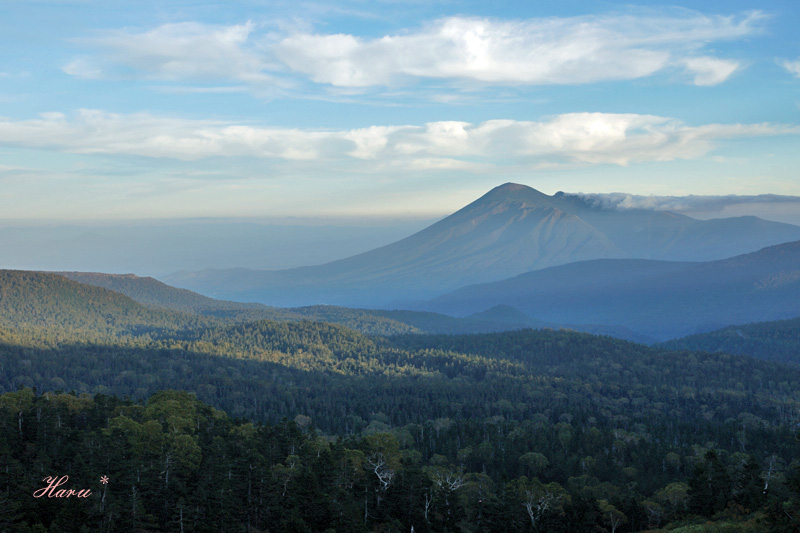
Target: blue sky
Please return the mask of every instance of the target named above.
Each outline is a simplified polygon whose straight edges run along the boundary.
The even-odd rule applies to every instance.
[[[336,2],[37,0],[4,0],[0,22],[0,219],[136,219],[196,217],[322,217],[349,216],[430,217],[452,212],[496,185],[509,181],[525,183],[544,192],[627,193],[646,196],[800,194],[800,33],[800,3],[793,1],[698,1],[675,4],[560,1],[556,2],[362,1]]]

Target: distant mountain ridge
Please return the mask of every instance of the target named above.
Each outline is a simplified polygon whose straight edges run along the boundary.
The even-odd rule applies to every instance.
[[[500,306],[465,317],[455,317],[438,313],[407,310],[364,309],[322,305],[293,308],[277,308],[255,303],[244,303],[211,299],[187,290],[175,288],[149,277],[141,277],[131,274],[114,274],[75,272],[47,273],[62,276],[83,284],[92,285],[120,293],[146,306],[223,319],[238,323],[265,320],[286,322],[311,321],[323,322],[345,326],[361,333],[371,335],[391,335],[413,333],[455,334],[496,332],[528,328],[551,329],[565,328],[597,335],[606,335],[637,342],[650,343],[651,339],[620,327],[609,327],[599,324],[556,324],[539,321],[509,306]]]
[[[508,183],[495,188],[460,210],[423,230],[397,242],[355,256],[321,265],[274,271],[240,269],[181,272],[162,278],[167,283],[217,298],[260,302],[276,306],[300,306],[320,303],[364,307],[385,307],[392,302],[429,298],[465,285],[499,280],[543,268],[594,259],[630,258],[704,261],[729,257],[772,245],[800,239],[800,227],[749,217],[709,220],[698,220],[674,213],[640,210],[607,210],[580,196],[561,193],[549,196],[524,185]]]
[[[800,240],[766,248],[756,252],[722,260],[703,262],[672,262],[648,260],[613,259],[585,261],[531,272],[501,281],[464,287],[420,305],[416,309],[460,315],[475,313],[500,305],[511,306],[539,320],[555,323],[618,325],[655,339],[664,340],[712,330],[735,324],[786,319],[800,316]]]

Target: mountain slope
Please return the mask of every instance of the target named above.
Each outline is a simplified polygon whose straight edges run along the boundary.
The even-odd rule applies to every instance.
[[[735,324],[800,317],[800,240],[724,260],[705,262],[669,262],[646,260],[594,260],[536,271],[498,282],[469,286],[439,297],[418,307],[424,310],[462,315],[480,311],[499,305],[509,305],[543,321],[559,323],[618,325],[657,339],[666,339],[715,329]]]
[[[800,317],[787,320],[764,322],[732,326],[711,332],[698,334],[661,343],[660,347],[676,350],[691,350],[711,352],[723,352],[732,354],[749,355],[758,358],[790,363],[800,363]]]
[[[129,335],[142,335],[158,329],[174,329],[197,325],[199,318],[191,315],[146,307],[127,296],[104,288],[79,283],[58,274],[26,271],[0,270],[0,338],[9,331],[20,332],[41,339],[55,339],[76,335],[85,340],[94,340]]]
[[[111,274],[88,272],[54,272],[79,283],[101,287],[124,294],[142,304],[155,306],[173,310],[202,314],[220,315],[227,312],[266,309],[268,308],[260,304],[233,302],[209,298],[185,289],[181,289],[170,286],[150,277],[142,277],[131,274]]]
[[[748,252],[770,245],[800,239],[800,227],[750,217],[705,221],[665,212],[605,210],[578,196],[559,193],[551,197],[527,186],[509,183],[498,187],[450,216],[407,238],[377,249],[327,264],[279,271],[261,271],[242,269],[180,272],[164,278],[167,283],[219,298],[261,302],[279,306],[294,306],[324,303],[349,306],[384,307],[390,302],[428,298],[467,284],[494,281],[542,268],[598,258],[630,258],[711,260]]]
[[[579,217],[607,236],[626,258],[651,259],[681,261],[707,261],[726,258],[747,253],[769,246],[798,240],[798,226],[773,222],[750,216],[702,220],[671,212],[636,209],[604,209],[582,196],[558,193],[551,198],[560,208]]]

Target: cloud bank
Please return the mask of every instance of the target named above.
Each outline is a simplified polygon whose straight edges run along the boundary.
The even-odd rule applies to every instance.
[[[762,15],[752,13],[738,19],[731,17],[677,16],[600,16],[507,21],[482,18],[453,17],[440,20],[417,31],[368,40],[349,35],[296,34],[281,40],[276,47],[276,55],[293,70],[308,75],[313,81],[343,87],[361,87],[396,84],[403,78],[465,79],[492,84],[578,84],[646,77],[670,67],[682,66],[695,76],[694,82],[699,85],[713,85],[725,80],[739,67],[738,62],[703,56],[700,52],[706,42],[737,38],[753,33]]]
[[[768,194],[760,195],[740,195],[706,196],[695,195],[685,196],[653,196],[635,195],[624,193],[601,193],[587,194],[579,193],[566,195],[580,197],[590,205],[605,210],[644,210],[682,212],[721,212],[733,205],[768,204],[796,204],[800,207],[800,197]]]
[[[0,118],[0,145],[50,149],[69,153],[127,155],[194,161],[212,157],[247,157],[309,162],[319,166],[331,161],[345,161],[355,165],[366,162],[392,167],[427,168],[466,168],[513,164],[531,168],[571,165],[609,164],[622,165],[638,162],[699,158],[711,151],[719,141],[724,139],[800,133],[800,127],[775,124],[712,124],[691,127],[678,120],[651,115],[595,113],[569,113],[540,121],[490,120],[476,124],[456,121],[431,122],[423,125],[383,125],[347,130],[310,130],[162,117],[146,114],[115,114],[97,110],[82,110],[71,117],[58,113],[44,113],[38,119],[18,121]]]
[[[567,193],[566,196],[577,196],[590,205],[603,210],[632,210],[665,211],[682,214],[699,219],[707,219],[746,216],[757,216],[761,218],[800,226],[800,197],[772,194],[707,196],[701,195],[679,196],[648,196],[623,193],[608,193],[578,194]]]
[[[738,60],[717,58],[706,51],[710,43],[744,38],[758,32],[765,16],[758,11],[732,16],[710,16],[686,10],[656,13],[511,20],[473,17],[448,17],[378,38],[365,38],[351,34],[329,34],[298,31],[259,34],[254,23],[224,26],[190,22],[164,25],[146,31],[112,30],[78,42],[97,52],[75,58],[62,68],[67,74],[87,78],[124,76],[171,81],[221,80],[261,87],[291,82],[296,77],[332,87],[357,89],[403,85],[428,80],[495,85],[571,85],[642,78],[670,70],[683,71],[695,85],[715,85],[723,82],[742,66]]]

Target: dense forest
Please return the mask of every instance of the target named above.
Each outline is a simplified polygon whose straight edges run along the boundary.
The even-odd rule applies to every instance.
[[[570,331],[530,330],[474,335],[422,335],[368,336],[339,325],[312,322],[243,321],[141,305],[121,294],[49,274],[0,271],[0,453],[3,458],[0,531],[411,531],[640,531],[659,528],[682,531],[797,531],[800,514],[797,431],[800,420],[800,367],[721,353],[674,351]],[[46,477],[69,475],[68,488],[92,490],[89,498],[34,498]]]
[[[764,322],[727,327],[716,331],[691,336],[666,342],[661,345],[669,349],[687,349],[750,355],[758,358],[797,364],[800,360],[800,317],[788,320]]]
[[[5,468],[0,473],[0,528],[8,531],[411,531],[535,531],[640,531],[667,525],[675,531],[796,531],[795,517],[800,513],[800,473],[796,465],[787,465],[778,452],[761,460],[750,454],[694,444],[688,457],[668,450],[679,450],[651,436],[561,415],[556,422],[543,413],[526,421],[438,419],[401,428],[368,430],[357,435],[332,437],[319,432],[306,415],[271,426],[233,419],[184,392],[162,391],[139,403],[113,397],[49,393],[37,396],[29,388],[0,396],[0,450]],[[757,439],[777,437],[769,431],[754,430]],[[786,448],[795,449],[798,443],[788,436]]]

